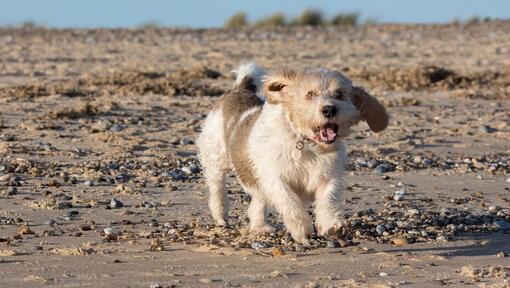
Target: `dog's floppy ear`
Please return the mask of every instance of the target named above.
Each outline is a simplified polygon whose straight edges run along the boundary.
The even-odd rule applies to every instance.
[[[263,82],[264,92],[266,96],[268,103],[275,104],[282,103],[288,95],[289,86],[296,76],[296,73],[292,70],[285,69],[277,73],[268,75],[264,77]]]
[[[386,110],[382,104],[374,97],[367,92],[363,88],[354,86],[351,94],[353,104],[355,105],[360,112],[362,119],[366,121],[372,131],[379,132],[383,130],[388,126],[389,120],[389,116]]]

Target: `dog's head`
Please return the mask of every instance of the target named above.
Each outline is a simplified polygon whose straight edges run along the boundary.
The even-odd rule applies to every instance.
[[[316,68],[299,72],[286,69],[273,74],[266,75],[263,81],[265,93],[268,103],[281,106],[287,118],[292,129],[297,135],[306,137],[316,143],[324,150],[333,150],[337,138],[345,137],[351,132],[351,127],[364,119],[375,133],[384,130],[388,124],[388,115],[384,107],[371,95],[361,88],[352,86],[352,82],[342,73],[323,68]]]

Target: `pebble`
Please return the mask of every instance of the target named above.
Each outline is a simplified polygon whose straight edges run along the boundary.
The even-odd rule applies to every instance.
[[[269,274],[271,278],[272,277],[273,278],[280,277],[284,276],[284,273],[279,270],[275,270],[273,271]]]
[[[169,175],[174,181],[185,180],[187,179],[187,177],[183,172],[185,171],[179,170],[174,170],[169,172]]]
[[[44,222],[45,226],[46,225],[52,226],[56,224],[57,223],[56,220],[52,219],[50,219]]]
[[[10,196],[18,194],[17,193],[17,188],[14,186],[10,186],[4,191],[4,195],[6,196]]]
[[[258,250],[266,248],[266,244],[265,246],[263,243],[256,241],[257,242],[253,242],[251,245],[251,246],[254,250]]]
[[[386,277],[389,275],[385,272],[380,272],[379,275],[381,277]]]
[[[275,257],[281,257],[285,255],[285,253],[282,248],[278,247],[274,247],[272,250],[272,256]]]
[[[318,282],[312,281],[313,282],[308,282],[305,286],[305,288],[319,288],[320,286]]]
[[[117,124],[115,124],[111,126],[109,130],[113,132],[119,132],[123,130],[124,129],[121,125]]]
[[[181,144],[184,145],[190,145],[195,143],[194,141],[186,137],[185,137],[181,139]]]
[[[336,248],[340,246],[338,242],[336,241],[327,241],[326,243],[326,247],[329,248]]]
[[[81,224],[80,227],[81,230],[84,231],[88,231],[92,230],[91,226],[88,224]]]
[[[380,235],[382,235],[386,230],[384,225],[377,225],[376,228],[376,232]]]
[[[397,238],[393,238],[393,241],[392,239],[394,245],[399,246],[404,246],[408,244],[408,241],[406,237],[395,237]]]
[[[379,165],[374,169],[374,173],[378,175],[381,175],[386,172],[385,168],[383,167],[385,166]]]
[[[145,208],[146,209],[154,208],[158,206],[159,205],[155,202],[151,201],[145,201],[141,203],[141,206]]]
[[[506,231],[510,231],[510,223],[504,220],[499,220],[494,222],[495,226],[501,231],[506,232]]]
[[[395,201],[399,201],[403,200],[404,196],[403,194],[395,194],[393,198]]]
[[[103,132],[104,131],[109,130],[112,125],[111,123],[105,120],[99,120],[91,127],[93,131]]]
[[[84,185],[89,187],[94,186],[94,182],[93,182],[90,180],[86,180],[85,182],[84,180]]]
[[[501,211],[501,207],[496,205],[493,205],[488,207],[488,212],[492,214],[496,214],[500,209]]]
[[[190,168],[186,166],[186,167],[181,168],[182,171],[188,175],[194,174],[193,173]]]
[[[115,236],[117,233],[115,229],[111,227],[106,227],[108,228],[104,228],[103,233],[104,231],[105,235],[110,236]]]
[[[63,202],[58,203],[58,207],[59,209],[63,209],[72,208],[73,207],[72,203],[67,201],[63,201]]]
[[[113,209],[118,208],[120,208],[124,206],[124,204],[119,200],[115,198],[112,198],[110,202],[109,207]]]
[[[190,171],[193,173],[199,173],[201,170],[199,166],[195,164],[191,164],[189,167]]]
[[[483,133],[491,133],[495,131],[496,131],[496,129],[488,125],[482,125],[479,127],[479,131]]]
[[[510,177],[505,180],[507,181],[505,182],[510,183]]]
[[[152,283],[151,285],[150,283],[150,288],[163,288],[163,286],[157,283]]]

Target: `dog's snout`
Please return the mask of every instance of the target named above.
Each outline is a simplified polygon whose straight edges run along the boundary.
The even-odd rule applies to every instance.
[[[324,106],[321,111],[323,115],[327,118],[331,118],[335,116],[337,113],[337,109],[336,107],[331,105],[326,105],[328,106]]]

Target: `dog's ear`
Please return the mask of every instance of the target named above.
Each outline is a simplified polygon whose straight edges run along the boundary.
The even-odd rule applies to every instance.
[[[372,131],[379,132],[383,130],[388,126],[389,120],[389,116],[386,110],[382,104],[374,97],[367,92],[363,88],[354,86],[351,95],[353,104],[355,105],[360,112],[362,119],[366,121]]]
[[[266,76],[263,80],[264,93],[265,93],[268,103],[273,104],[278,104],[283,102],[288,97],[289,90],[289,86],[296,76],[296,73],[292,70],[285,69],[275,74],[271,74]]]

